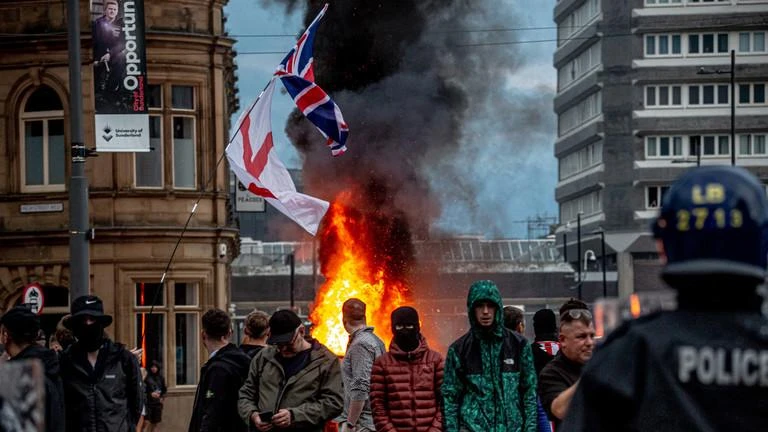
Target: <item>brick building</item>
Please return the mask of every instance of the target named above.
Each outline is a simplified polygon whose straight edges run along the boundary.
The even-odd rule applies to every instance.
[[[200,313],[211,306],[226,309],[229,302],[229,266],[237,249],[238,233],[232,222],[228,191],[228,170],[225,163],[217,164],[227,142],[230,115],[237,109],[232,44],[224,28],[223,9],[228,0],[146,0],[145,6],[151,153],[103,153],[85,163],[89,186],[89,224],[95,235],[90,241],[90,291],[104,299],[106,311],[114,316],[114,323],[108,330],[115,339],[130,346],[144,345],[146,361],[161,359],[169,386],[164,425],[168,430],[183,430],[187,426],[200,366],[207,358],[199,340]],[[0,5],[0,312],[17,303],[24,287],[33,282],[42,284],[45,296],[42,324],[49,333],[69,305],[69,144],[70,140],[66,0],[5,0]],[[85,147],[94,148],[94,109],[89,6],[92,2],[80,0]],[[159,282],[192,207],[199,197],[199,205],[163,285]],[[146,315],[153,298],[158,300],[152,315]]]

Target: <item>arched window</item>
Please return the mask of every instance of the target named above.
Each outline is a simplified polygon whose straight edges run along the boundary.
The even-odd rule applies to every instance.
[[[64,126],[64,115],[62,103],[57,93],[48,86],[43,85],[38,88],[27,98],[20,116],[21,162],[21,192],[42,192],[61,191],[65,190],[65,175],[66,153]]]

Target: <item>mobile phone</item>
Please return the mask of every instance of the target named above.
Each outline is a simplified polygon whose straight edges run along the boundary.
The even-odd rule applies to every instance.
[[[273,415],[273,411],[267,411],[259,413],[259,417],[262,422],[266,423],[270,423],[272,419]]]

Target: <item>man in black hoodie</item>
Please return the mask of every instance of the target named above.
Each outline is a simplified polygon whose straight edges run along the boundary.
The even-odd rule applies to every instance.
[[[45,430],[49,432],[63,432],[65,424],[64,419],[64,405],[62,381],[59,376],[59,365],[58,358],[55,352],[35,343],[40,329],[40,322],[38,317],[25,305],[14,307],[0,318],[0,343],[4,344],[11,361],[19,361],[37,359],[42,362],[45,375]]]
[[[66,402],[66,423],[68,432],[82,431],[101,432],[129,432],[135,429],[141,414],[144,398],[141,373],[137,359],[126,347],[109,339],[104,329],[113,323],[112,317],[104,313],[102,300],[98,297],[89,295],[76,298],[71,305],[71,314],[64,324],[71,330],[77,341],[60,355],[61,376],[64,386]]]
[[[247,376],[251,359],[236,346],[229,342],[232,333],[231,320],[227,313],[218,309],[210,309],[202,316],[202,342],[209,354],[209,360],[201,367],[200,380],[195,397],[189,432],[234,432],[247,431],[248,427],[239,417],[237,407],[239,390]]]

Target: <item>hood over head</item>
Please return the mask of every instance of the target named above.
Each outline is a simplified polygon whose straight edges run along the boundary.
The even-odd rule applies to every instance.
[[[496,305],[496,309],[494,317],[493,330],[494,335],[501,336],[502,332],[503,313],[502,310],[503,306],[501,296],[498,288],[496,284],[489,280],[481,280],[473,283],[470,287],[467,299],[468,316],[472,330],[476,331],[481,328],[475,317],[474,308],[475,304],[481,301],[490,301]]]

